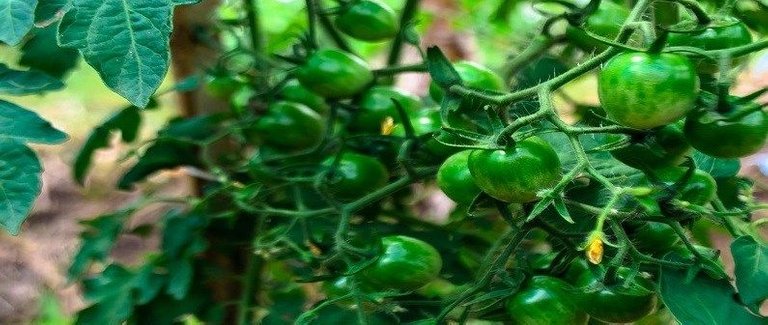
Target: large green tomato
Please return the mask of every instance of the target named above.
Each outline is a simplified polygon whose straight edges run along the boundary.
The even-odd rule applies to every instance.
[[[649,129],[669,124],[680,119],[693,108],[699,91],[699,82],[694,66],[689,59],[681,55],[668,53],[656,54],[637,52],[628,52],[620,54],[609,61],[599,74],[598,84],[599,96],[603,108],[609,118],[624,126],[640,129]]]
[[[626,165],[639,169],[651,169],[672,166],[676,166],[683,162],[691,151],[691,147],[686,140],[680,125],[676,124],[670,124],[650,132],[631,136],[629,145],[610,152],[612,156]],[[610,135],[606,137],[609,142],[615,142],[622,138],[617,135]]]
[[[588,320],[588,315],[578,307],[572,293],[573,289],[570,284],[557,278],[546,276],[534,276],[514,295],[508,298],[506,305],[507,314],[512,320],[514,324],[539,325],[586,325]]]
[[[325,123],[322,117],[310,108],[302,104],[284,101],[279,101],[271,104],[268,108],[266,114],[260,117],[253,126],[253,130],[258,134],[265,144],[279,149],[290,150],[299,150],[308,149],[316,146],[322,141],[325,131]]]
[[[760,104],[752,102],[741,104],[735,104],[736,97],[732,97],[730,107],[725,107],[722,112],[717,110],[703,109],[697,110],[688,115],[684,130],[685,136],[693,147],[702,152],[711,156],[722,158],[736,158],[746,156],[758,152],[763,146],[768,135],[768,113],[762,110]]]
[[[302,86],[298,80],[292,79],[285,84],[280,90],[279,95],[285,100],[303,104],[311,108],[321,115],[324,115],[328,113],[330,109],[329,105],[326,103],[324,98],[314,93]]]
[[[577,281],[577,286],[584,290],[578,297],[578,305],[592,317],[598,320],[611,323],[629,323],[639,320],[655,311],[657,303],[657,297],[653,283],[640,275],[636,276],[627,286],[623,286],[631,272],[629,268],[619,268],[616,272],[615,282],[603,283],[601,272],[585,271]]]
[[[438,276],[442,267],[442,260],[438,251],[431,245],[421,240],[406,236],[389,236],[381,238],[381,253],[376,262],[362,271],[362,275],[375,287],[383,289],[395,289],[407,291],[417,289],[429,283]]]
[[[718,50],[750,44],[752,41],[752,37],[746,25],[734,17],[723,16],[715,18],[710,26],[706,29],[683,33],[669,33],[668,46],[686,46],[699,48],[703,50]],[[716,73],[719,69],[718,63],[701,59],[696,61],[698,72],[707,74]],[[674,27],[677,29],[691,29],[696,27],[696,22],[685,22]]]
[[[598,8],[586,21],[583,27],[586,30],[596,35],[606,39],[613,40],[619,33],[623,24],[629,13],[626,8],[618,4],[608,1],[603,1]],[[591,38],[584,30],[570,26],[566,30],[566,36],[575,44],[584,50],[590,52],[604,50],[607,46]]]
[[[456,202],[462,204],[470,204],[481,191],[476,184],[468,168],[468,160],[472,150],[463,150],[447,158],[440,167],[437,174],[437,183],[441,190],[450,198]]]
[[[562,176],[560,161],[555,151],[549,143],[537,137],[532,137],[516,143],[505,150],[474,150],[469,157],[469,170],[478,187],[490,196],[506,202],[519,203],[525,203],[535,201],[539,198],[535,195],[540,191],[552,187],[559,181]]]
[[[327,185],[332,193],[337,197],[344,200],[348,200],[361,197],[369,193],[386,185],[389,178],[389,174],[386,168],[380,161],[375,158],[351,152],[345,152],[342,155],[335,170],[330,173],[329,181]],[[324,167],[331,167],[336,157],[329,157],[323,163]]]
[[[387,5],[375,0],[359,0],[353,2],[347,6],[343,6],[335,21],[338,29],[348,35],[360,40],[371,42],[378,42],[390,39],[397,35],[399,28],[399,22],[394,10]]]
[[[360,92],[375,79],[367,63],[361,59],[351,54],[335,49],[321,49],[309,56],[307,61],[297,70],[297,78],[303,86],[319,95],[328,98],[345,98],[350,97]]]
[[[359,109],[351,126],[356,130],[362,132],[380,134],[382,131],[382,125],[388,118],[392,118],[393,122],[400,122],[400,116],[393,101],[394,100],[401,104],[408,115],[414,115],[420,109],[420,102],[418,97],[402,90],[393,87],[383,86],[376,86],[365,92],[360,102]]]

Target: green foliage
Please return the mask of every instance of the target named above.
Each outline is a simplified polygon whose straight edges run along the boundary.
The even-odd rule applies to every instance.
[[[26,71],[21,71],[10,69],[6,65],[0,64],[0,93],[4,93],[12,95],[26,95],[40,93],[48,91],[60,89],[64,86],[62,82],[43,73],[34,70]]]
[[[139,109],[134,106],[130,106],[116,113],[102,124],[96,127],[85,141],[76,158],[73,165],[73,172],[75,180],[82,185],[85,183],[85,178],[92,162],[92,157],[95,151],[101,148],[106,148],[109,144],[109,140],[112,132],[119,131],[122,141],[128,143],[133,142],[136,138],[141,121],[141,115]]]
[[[453,62],[439,47],[420,48],[420,34],[429,23],[416,0],[373,3],[387,12],[385,31],[370,22],[339,18],[357,2],[287,1],[228,1],[217,12],[221,55],[204,77],[179,81],[173,91],[195,90],[202,79],[222,78],[201,90],[230,104],[224,112],[173,119],[151,139],[130,149],[131,164],[116,186],[129,190],[158,171],[185,166],[198,185],[191,197],[162,197],[151,191],[127,207],[83,222],[82,243],[68,271],[69,278],[80,283],[89,306],[77,314],[77,324],[265,323],[434,323],[474,321],[533,322],[546,315],[554,322],[586,323],[587,317],[622,322],[671,316],[683,324],[762,324],[766,319],[754,312],[766,298],[766,246],[750,216],[764,207],[751,196],[752,183],[737,177],[739,160],[718,158],[685,148],[655,166],[621,162],[611,154],[650,139],[657,131],[700,113],[728,114],[728,104],[747,107],[731,116],[735,119],[762,109],[752,102],[762,91],[738,100],[727,96],[732,68],[741,64],[743,56],[768,47],[768,39],[713,48],[689,40],[666,48],[650,18],[654,0],[640,0],[625,4],[581,0],[538,3],[527,1],[461,1],[459,25],[474,32],[488,62]],[[0,40],[14,45],[26,38],[19,63],[27,71],[0,62],[0,92],[10,95],[36,94],[64,87],[60,80],[82,56],[100,75],[106,84],[131,102],[92,131],[72,166],[76,181],[84,184],[95,151],[107,147],[114,132],[126,143],[136,142],[144,116],[141,109],[155,107],[155,92],[168,71],[173,8],[195,0],[59,0],[40,3],[0,0],[0,33]],[[25,142],[53,144],[66,137],[31,111],[0,100],[0,208],[9,211],[0,222],[10,232],[17,233],[40,187],[40,164]],[[454,171],[479,187],[464,194],[448,219],[436,222],[427,217],[438,167],[454,152],[467,149],[469,160]],[[733,240],[736,291],[715,251],[690,237],[705,220],[724,228]],[[160,246],[131,267],[111,261],[109,254],[123,234],[158,237]],[[603,106],[586,106],[562,88],[602,67],[598,86]],[[429,73],[432,98],[405,95],[392,84],[403,73]],[[128,229],[130,216],[154,203],[175,204],[159,220]],[[539,304],[524,290],[546,277],[548,290],[568,297]],[[695,1],[677,1],[706,28],[713,28],[707,10]],[[399,259],[406,249],[380,239],[409,238],[426,258]],[[493,152],[509,153],[509,161],[499,160],[494,171],[472,159]],[[750,149],[764,145],[766,134],[752,131]],[[391,89],[374,100],[382,109],[369,107],[371,89]],[[310,117],[312,124],[295,122],[300,114],[278,114],[287,107]],[[414,47],[412,63],[400,64],[400,56],[407,47]],[[619,14],[600,18],[595,15],[610,5]],[[704,141],[693,146],[705,152],[720,143]],[[284,86],[301,87],[302,96],[290,97]],[[305,98],[320,112],[290,102]],[[659,61],[666,61],[667,73],[655,73]],[[690,131],[677,136],[684,143],[692,140]],[[654,312],[659,295],[666,308]],[[714,66],[723,74],[704,77]],[[563,101],[577,112],[567,116]],[[378,45],[360,40],[389,40]],[[366,163],[348,163],[350,155]],[[596,26],[605,17],[610,26]]]
[[[731,250],[734,257],[736,285],[739,292],[739,296],[743,302],[749,306],[758,307],[763,300],[768,299],[768,267],[768,245],[748,236],[742,236],[734,240],[731,245]]]
[[[106,84],[127,99],[136,106],[145,107],[163,80],[169,68],[169,47],[172,11],[175,6],[197,2],[193,0],[144,0],[127,2],[120,0],[72,0],[71,9],[63,16],[59,26],[59,42],[60,46],[78,49],[86,61],[96,69]]]
[[[28,39],[21,48],[22,53],[19,59],[19,64],[33,69],[47,73],[49,75],[60,79],[76,66],[80,58],[79,52],[75,50],[62,48],[58,46],[56,42],[57,32],[56,26],[50,26],[40,29],[36,29],[33,36]]]
[[[35,10],[37,4],[37,0],[2,0],[0,3],[0,41],[10,45],[17,45],[33,26]]]
[[[715,280],[703,274],[696,274],[690,270],[678,270],[663,268],[659,280],[661,298],[676,320],[682,324],[764,324],[764,318],[754,315],[737,301],[734,300],[735,292],[733,288],[726,279]]]

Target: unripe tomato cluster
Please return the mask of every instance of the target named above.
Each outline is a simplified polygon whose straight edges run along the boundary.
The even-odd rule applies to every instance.
[[[434,298],[423,292],[432,285],[450,283],[438,290],[444,296],[455,294],[461,285],[483,278],[480,268],[496,257],[492,254],[481,257],[502,232],[526,223],[503,214],[513,210],[520,216],[538,210],[533,222],[545,236],[526,235],[525,243],[549,254],[541,266],[524,268],[519,285],[481,312],[467,311],[474,317],[492,316],[517,324],[586,324],[590,320],[611,323],[632,323],[658,311],[660,303],[654,282],[658,271],[601,262],[604,238],[618,236],[603,223],[616,210],[633,216],[618,221],[618,227],[631,238],[632,252],[656,261],[673,252],[690,253],[673,221],[690,227],[697,217],[666,220],[671,215],[690,207],[702,209],[718,198],[718,183],[725,181],[695,167],[691,158],[698,153],[713,159],[740,158],[760,151],[768,135],[768,115],[752,97],[737,97],[702,80],[725,78],[743,59],[717,61],[697,54],[749,45],[756,18],[747,7],[739,9],[739,17],[753,17],[751,24],[730,16],[716,17],[705,26],[683,21],[661,34],[661,45],[640,51],[641,37],[626,37],[620,46],[610,43],[621,36],[631,11],[621,4],[607,0],[583,17],[570,16],[562,36],[571,50],[588,55],[600,50],[612,56],[597,71],[600,106],[593,111],[598,121],[579,121],[564,128],[609,130],[593,133],[600,144],[582,152],[556,141],[543,130],[544,119],[524,125],[501,140],[505,128],[526,115],[504,99],[511,83],[494,70],[470,60],[447,64],[460,81],[449,87],[433,81],[426,99],[392,85],[384,69],[377,69],[349,49],[307,46],[291,59],[284,76],[267,94],[267,105],[254,105],[243,133],[250,154],[247,174],[264,184],[272,213],[280,214],[295,208],[301,216],[353,215],[351,223],[338,226],[347,233],[313,232],[300,217],[306,242],[313,242],[312,267],[324,274],[323,295],[345,308],[372,311],[385,300]],[[395,11],[378,0],[341,1],[333,13],[333,28],[359,42],[380,43],[404,35]],[[439,190],[458,204],[455,212],[463,223],[429,224],[411,204],[417,196],[399,180],[424,183],[429,190]],[[592,174],[594,165],[570,174],[565,150],[589,161],[595,152],[632,175],[617,191]],[[495,281],[510,284],[521,259],[532,265],[532,251],[521,252],[516,261],[498,265]],[[243,86],[236,77],[208,83],[210,93],[218,97],[229,98]],[[586,233],[591,241],[564,253],[553,253]],[[424,235],[434,228],[454,234],[437,240]],[[552,4],[578,9],[590,1],[562,1]],[[490,206],[496,209],[487,220],[471,219]],[[495,114],[506,125],[499,127],[484,120]],[[576,256],[579,249],[600,255],[597,259]],[[621,250],[618,244],[604,249],[612,255]],[[570,136],[571,143],[581,141],[585,132]],[[607,197],[621,191],[621,197],[608,203]],[[559,120],[557,111],[545,117]],[[443,239],[454,247],[440,247]],[[653,220],[632,219],[638,214]],[[685,46],[699,50],[675,51]],[[547,98],[535,98],[542,107]],[[351,245],[369,248],[355,251]]]

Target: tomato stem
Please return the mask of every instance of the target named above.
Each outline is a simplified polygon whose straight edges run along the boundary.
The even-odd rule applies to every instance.
[[[399,63],[405,39],[405,30],[415,17],[418,12],[420,0],[407,0],[402,10],[402,13],[400,17],[400,30],[397,34],[392,43],[389,55],[387,61],[387,66],[392,66]]]

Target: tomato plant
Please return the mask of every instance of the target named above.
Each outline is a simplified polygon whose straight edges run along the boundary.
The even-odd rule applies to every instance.
[[[97,126],[85,140],[71,168],[76,181],[84,186],[97,150],[119,142],[126,151],[116,188],[135,191],[130,204],[82,222],[81,243],[66,273],[70,282],[80,284],[87,306],[76,314],[76,324],[449,324],[460,323],[567,324],[647,322],[672,318],[682,324],[766,324],[759,308],[768,298],[765,284],[768,252],[757,186],[739,173],[741,157],[760,152],[768,135],[768,120],[761,97],[765,90],[735,97],[740,71],[767,46],[763,0],[693,1],[687,0],[451,1],[454,17],[435,9],[434,2],[411,0],[309,0],[197,2],[193,0],[122,1],[118,0],[33,1],[1,0],[0,42],[18,47],[19,61],[0,64],[0,186],[3,190],[1,226],[16,235],[41,188],[42,167],[28,143],[57,144],[67,137],[38,115],[6,99],[62,89],[68,71],[81,58],[98,72],[105,84],[130,102]],[[123,235],[146,238],[150,249],[129,264],[109,256]],[[179,92],[181,111],[148,139],[142,123],[162,115],[147,112],[169,104],[169,92]],[[168,170],[193,180],[187,191],[158,191],[154,174]],[[718,250],[700,229],[702,225],[721,229],[717,243],[729,243],[734,268],[724,266]],[[599,103],[582,102],[590,91],[597,91]],[[164,77],[174,62],[174,77]]]

